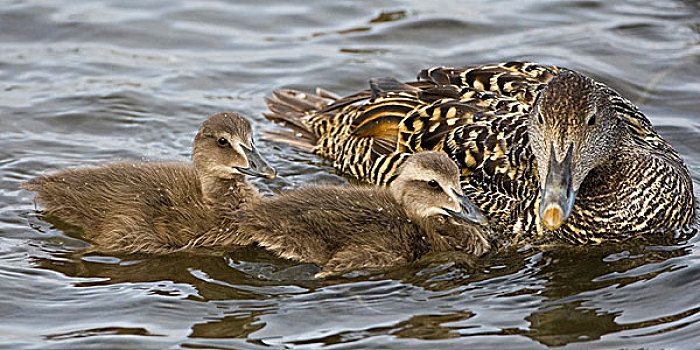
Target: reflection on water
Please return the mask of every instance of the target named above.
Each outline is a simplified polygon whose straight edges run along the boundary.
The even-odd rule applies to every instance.
[[[643,311],[647,305],[692,286],[694,272],[681,262],[693,252],[693,246],[681,237],[659,246],[631,243],[612,247],[552,247],[542,251],[500,252],[481,262],[457,253],[428,257],[408,268],[394,269],[370,276],[322,281],[301,278],[288,261],[279,259],[256,247],[243,247],[232,250],[202,253],[181,253],[168,256],[128,255],[118,256],[84,255],[80,251],[54,252],[50,257],[32,258],[36,267],[51,270],[76,279],[73,286],[85,288],[131,284],[141,285],[148,295],[162,296],[216,305],[220,312],[192,323],[189,339],[249,338],[264,344],[332,344],[388,335],[398,338],[429,340],[464,338],[467,343],[474,337],[499,336],[523,336],[544,345],[555,346],[597,340],[609,333],[640,331],[638,336],[662,335],[684,327],[700,311],[699,307],[653,317]],[[103,333],[153,335],[143,328],[105,328],[78,329],[72,332],[47,335],[48,339],[95,336]],[[697,296],[683,293],[662,304],[697,305]],[[677,283],[658,277],[669,273],[676,274]],[[187,306],[172,305],[177,313],[187,313]],[[618,319],[631,312],[631,320],[622,322]]]
[[[95,253],[80,237],[80,230],[40,217],[28,193],[17,189],[20,181],[55,169],[117,160],[188,159],[191,140],[203,118],[216,111],[233,110],[251,117],[256,131],[277,128],[262,121],[263,97],[279,86],[307,90],[319,86],[345,94],[366,87],[369,77],[390,76],[409,80],[422,68],[432,65],[458,65],[527,59],[578,69],[611,86],[636,103],[683,156],[692,173],[697,195],[700,191],[700,91],[697,55],[700,41],[696,3],[683,1],[629,2],[463,2],[442,1],[308,2],[146,2],[105,0],[91,3],[71,2],[14,1],[0,9],[0,247],[0,348],[265,348],[326,346],[360,348],[538,348],[542,347],[605,348],[692,348],[700,328],[700,279],[698,226],[669,237],[590,247],[515,247],[478,259],[454,253],[429,256],[411,266],[320,281],[311,279],[317,268],[279,259],[259,248],[246,247],[158,256]],[[252,180],[269,194],[313,182],[345,183],[324,161],[308,153],[261,140],[257,144],[285,180]]]

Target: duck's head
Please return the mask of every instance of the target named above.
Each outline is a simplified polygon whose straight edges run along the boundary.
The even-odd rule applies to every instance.
[[[405,207],[410,217],[419,218],[425,218],[437,216],[443,216],[448,218],[452,221],[456,220],[479,224],[485,224],[487,221],[473,202],[465,196],[460,185],[459,167],[443,153],[432,152],[422,152],[411,155],[399,169],[397,177],[390,185],[390,190],[399,203]]]
[[[575,199],[582,182],[590,170],[609,160],[614,153],[622,135],[623,129],[619,127],[620,119],[616,117],[616,112],[610,97],[616,95],[610,89],[577,72],[563,70],[560,74],[552,79],[539,95],[532,109],[529,128],[530,146],[537,160],[540,189],[539,217],[546,229],[555,230],[562,226],[571,214]]]
[[[251,124],[239,114],[230,112],[215,113],[202,124],[195,138],[192,156],[196,169],[206,175],[222,179],[231,179],[238,176],[245,175],[261,176],[271,178],[275,177],[275,171],[260,155],[253,144]]]

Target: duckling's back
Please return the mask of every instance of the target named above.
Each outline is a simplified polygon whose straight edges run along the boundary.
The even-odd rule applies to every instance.
[[[268,198],[238,213],[239,231],[228,244],[249,244],[256,243],[276,253],[281,257],[317,264],[327,270],[349,270],[372,266],[391,266],[411,262],[430,249],[421,237],[420,228],[408,218],[406,212],[396,201],[388,190],[383,188],[322,186],[314,186],[287,192],[276,197]]]
[[[155,163],[118,163],[99,168],[68,169],[49,175],[39,176],[24,183],[22,188],[37,192],[36,200],[45,208],[44,213],[83,228],[86,237],[104,248],[133,251],[165,251],[183,245],[197,233],[209,228],[214,221],[213,214],[202,200],[201,187],[194,167],[185,163]]]

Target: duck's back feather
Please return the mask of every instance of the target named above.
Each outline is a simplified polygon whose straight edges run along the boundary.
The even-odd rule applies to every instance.
[[[276,253],[282,257],[318,264],[323,266],[339,251],[350,246],[364,246],[368,254],[377,257],[388,254],[392,255],[394,259],[402,259],[407,262],[414,259],[413,255],[422,253],[426,248],[413,246],[422,241],[415,236],[420,234],[416,224],[407,219],[407,214],[388,191],[360,187],[314,186],[284,193],[274,198],[266,198],[259,203],[236,214],[233,219],[241,223],[234,244],[249,244],[256,243]]]
[[[156,252],[168,251],[184,245],[194,236],[210,229],[216,215],[202,199],[200,184],[194,167],[184,163],[155,163],[119,163],[97,168],[67,169],[53,174],[36,177],[23,184],[23,188],[37,192],[36,200],[44,207],[45,214],[82,228],[87,238],[103,248],[129,251]]]

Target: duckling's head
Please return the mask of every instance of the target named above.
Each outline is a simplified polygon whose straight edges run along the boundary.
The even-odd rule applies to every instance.
[[[455,163],[444,154],[430,151],[413,154],[400,166],[396,179],[390,184],[390,190],[399,203],[404,206],[411,217],[418,218],[425,218],[437,216],[443,216],[452,220],[457,219],[477,224],[485,224],[487,221],[476,206],[464,195],[460,185],[459,169]]]
[[[540,188],[539,216],[544,226],[550,230],[555,230],[565,223],[571,213],[576,195],[582,182],[590,170],[610,160],[622,136],[623,128],[619,127],[620,120],[617,116],[612,97],[617,95],[612,90],[579,73],[564,69],[560,74],[552,79],[539,95],[531,112],[529,131],[530,146],[537,160]]]
[[[195,138],[192,156],[196,169],[206,175],[222,179],[231,179],[244,174],[271,178],[275,177],[275,171],[260,155],[253,144],[252,135],[252,129],[250,123],[238,113],[224,112],[214,114],[202,124]]]

